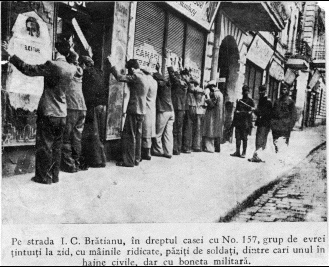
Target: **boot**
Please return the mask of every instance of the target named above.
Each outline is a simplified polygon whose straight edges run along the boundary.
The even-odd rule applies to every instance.
[[[142,148],[142,159],[147,160],[151,160],[151,149],[149,148]]]

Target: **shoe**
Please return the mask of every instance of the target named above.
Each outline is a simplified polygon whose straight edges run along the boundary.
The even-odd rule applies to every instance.
[[[77,171],[87,171],[89,169],[88,166],[79,166],[77,169]]]
[[[193,152],[202,152],[202,150],[200,149],[193,149]]]
[[[182,153],[190,154],[192,152],[189,150],[182,150]]]
[[[163,155],[163,157],[170,159],[173,157],[170,155]]]
[[[246,156],[245,152],[244,154],[243,152],[240,157],[243,158],[247,157]]]
[[[106,164],[105,163],[102,163],[98,164],[90,165],[91,168],[102,168],[106,167]]]
[[[124,162],[118,162],[117,161],[116,166],[125,167],[135,167],[133,166],[129,166],[124,164]]]
[[[61,168],[62,173],[63,172],[70,173],[74,173],[78,172],[77,168],[75,167],[70,168],[66,167],[65,168]]]
[[[250,162],[258,162],[256,163],[265,162],[263,161],[259,158],[258,157],[256,158],[254,157],[247,160]]]
[[[56,178],[51,181],[54,183],[58,183],[59,182],[59,178]]]
[[[180,155],[180,152],[176,151],[175,152],[174,150],[173,155]]]
[[[230,154],[230,156],[235,157],[240,157],[242,156],[238,153],[236,152],[232,154]]]
[[[50,184],[48,185],[52,184],[52,181],[50,179],[44,180],[43,181],[39,180],[35,177],[32,177],[31,181],[38,183],[45,184]]]
[[[145,155],[141,157],[143,158],[141,159],[147,160],[151,160],[151,156],[147,156]]]

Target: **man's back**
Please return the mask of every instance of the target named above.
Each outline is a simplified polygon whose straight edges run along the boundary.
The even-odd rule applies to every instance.
[[[130,97],[127,109],[127,113],[128,112],[135,114],[145,115],[146,113],[146,98],[148,91],[149,87],[149,83],[147,78],[145,74],[141,71],[137,71],[132,75],[131,76],[133,77],[129,83],[128,84],[130,87]]]

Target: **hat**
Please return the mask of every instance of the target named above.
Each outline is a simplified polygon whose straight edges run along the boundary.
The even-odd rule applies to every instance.
[[[180,74],[183,75],[189,75],[189,73],[188,69],[184,68],[186,69],[180,71]]]
[[[129,59],[131,60],[127,61],[126,66],[127,69],[133,68],[135,69],[139,69],[140,67],[140,66],[137,59]]]
[[[248,85],[244,85],[242,88],[242,90],[243,92],[248,91],[250,91],[250,89]]]
[[[196,79],[192,78],[191,78],[189,82],[195,85],[199,85],[199,83]]]
[[[81,63],[85,63],[87,65],[92,65],[93,66],[94,65],[94,61],[88,56],[81,56]]]
[[[210,86],[215,86],[216,88],[216,81],[214,80],[210,80],[212,81],[209,81],[206,87],[207,88],[212,87]]]
[[[266,92],[267,89],[265,85],[260,85],[259,88],[259,92]]]

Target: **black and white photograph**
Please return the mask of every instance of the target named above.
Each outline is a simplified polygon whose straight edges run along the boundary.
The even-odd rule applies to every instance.
[[[326,52],[325,5],[320,2],[202,1],[198,2],[178,1],[54,1],[1,1],[1,122],[2,144],[1,218],[2,236],[6,227],[25,227],[79,225],[102,225],[109,228],[122,225],[148,227],[169,223],[173,228],[191,224],[224,226],[237,225],[263,229],[296,225],[326,225],[328,216],[326,126]],[[6,232],[8,244],[2,239],[2,262],[11,265],[20,256],[31,256],[16,248],[20,240]],[[87,256],[76,263],[87,266],[124,265],[169,265],[173,264],[147,262],[133,263],[122,256],[124,262],[98,262],[96,258]],[[299,253],[328,253],[328,239],[319,233],[307,251],[304,247]],[[258,265],[245,258],[238,263],[232,257],[214,265]],[[205,262],[187,261],[181,255],[177,266],[213,265],[213,261]],[[297,253],[283,243],[287,248],[279,253]],[[60,236],[48,237],[56,243]],[[243,254],[252,254],[252,247]],[[166,257],[175,255],[166,251]]]

